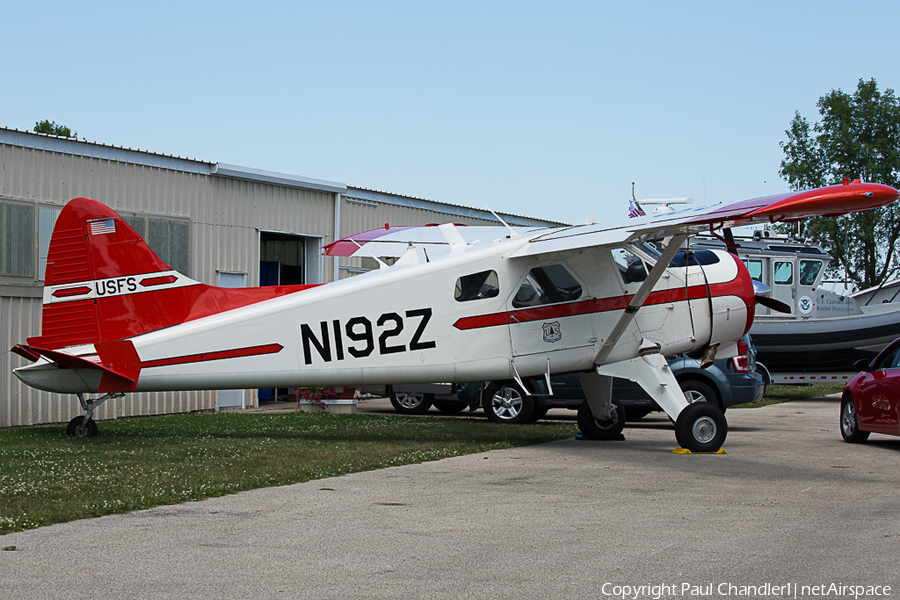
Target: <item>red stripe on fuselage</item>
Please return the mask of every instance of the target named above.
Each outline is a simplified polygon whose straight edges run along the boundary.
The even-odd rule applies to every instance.
[[[635,295],[624,295],[616,297],[593,299],[569,303],[543,306],[462,318],[456,321],[453,326],[460,330],[475,329],[519,323],[620,310],[624,310]],[[741,299],[748,308],[748,319],[745,334],[752,324],[755,301],[753,297],[752,282],[746,269],[741,262],[735,259],[739,263],[737,276],[729,282],[709,285],[709,291],[712,297],[735,296]],[[652,292],[642,306],[655,305],[707,298],[707,286],[699,285],[686,288],[679,288]]]
[[[164,366],[168,366],[243,357],[255,356],[278,353],[283,349],[282,345],[276,343],[251,347],[195,354],[148,361],[141,363],[141,368],[148,368]]]

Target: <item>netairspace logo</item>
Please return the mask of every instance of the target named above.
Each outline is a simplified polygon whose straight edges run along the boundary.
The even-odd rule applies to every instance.
[[[672,597],[709,598],[742,598],[849,598],[853,599],[887,597],[892,594],[892,587],[884,585],[846,585],[842,583],[831,583],[808,585],[793,583],[776,584],[766,583],[755,585],[740,585],[729,583],[707,583],[698,585],[689,583],[625,585],[606,582],[601,587],[601,593],[605,598],[624,600],[659,600]]]

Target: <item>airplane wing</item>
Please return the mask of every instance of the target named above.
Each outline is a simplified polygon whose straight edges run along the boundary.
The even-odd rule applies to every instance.
[[[499,226],[456,226],[451,228],[456,234],[450,233],[446,226],[429,225],[422,227],[388,227],[366,231],[348,236],[323,246],[325,256],[363,257],[367,256],[386,257],[400,257],[412,246],[439,251],[448,250],[454,243],[471,244],[479,242],[488,242],[511,235],[522,236],[538,231],[547,231],[547,228],[525,228],[521,227],[507,228]]]
[[[532,238],[529,243],[512,255],[517,257],[530,256],[556,251],[616,243],[641,237],[655,238],[678,234],[693,234],[704,230],[783,221],[795,221],[818,215],[835,216],[866,210],[889,204],[898,198],[897,190],[880,184],[854,183],[761,197],[729,204],[718,204],[706,207],[698,207],[667,214],[634,218],[609,226],[591,225],[558,230]]]
[[[533,256],[553,252],[620,243],[640,238],[657,238],[680,234],[691,234],[706,230],[780,221],[795,221],[818,215],[836,216],[886,205],[897,200],[899,194],[894,188],[878,184],[853,183],[761,197],[732,203],[692,208],[672,213],[634,218],[611,224],[545,228],[453,227],[464,243],[487,242],[508,237],[526,236],[530,240],[514,253],[513,257]],[[400,227],[367,231],[343,238],[324,247],[327,256],[402,256],[410,246],[430,248],[436,251],[445,250],[461,242],[448,232],[446,226]]]

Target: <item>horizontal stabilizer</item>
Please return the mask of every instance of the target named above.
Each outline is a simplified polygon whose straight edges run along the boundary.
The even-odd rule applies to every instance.
[[[131,391],[135,389],[141,370],[141,362],[132,342],[128,340],[110,342],[99,342],[95,344],[97,361],[55,350],[19,344],[11,349],[14,353],[33,361],[43,358],[62,369],[77,369],[98,370],[103,372],[98,392],[102,393]]]

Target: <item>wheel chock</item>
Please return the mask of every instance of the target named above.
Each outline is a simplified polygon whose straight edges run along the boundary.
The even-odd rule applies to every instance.
[[[682,448],[680,447],[673,450],[672,453],[679,454],[687,455],[692,454],[728,454],[725,450],[721,448],[714,452],[693,452],[688,449]]]

